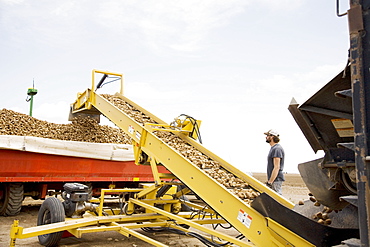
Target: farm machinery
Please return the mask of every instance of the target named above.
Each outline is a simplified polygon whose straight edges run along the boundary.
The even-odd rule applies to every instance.
[[[172,123],[168,124],[119,93],[112,95],[95,93],[101,82],[112,77],[122,78],[121,74],[104,71],[93,70],[91,88],[79,94],[77,99],[72,105],[72,114],[102,114],[127,133],[132,140],[135,164],[150,167],[154,178],[153,183],[143,183],[137,188],[116,188],[102,189],[99,198],[88,199],[88,188],[82,183],[66,183],[62,195],[63,201],[54,197],[47,198],[40,208],[38,219],[38,226],[23,229],[16,220],[11,229],[11,246],[15,245],[16,239],[38,236],[40,243],[46,246],[53,246],[58,244],[65,230],[76,237],[81,237],[83,233],[106,231],[116,231],[126,236],[135,236],[156,246],[167,246],[141,233],[138,229],[149,231],[165,230],[195,237],[208,246],[234,245],[241,246],[264,246],[268,243],[274,246],[331,246],[351,237],[358,237],[358,229],[352,223],[349,227],[348,222],[357,221],[356,217],[348,217],[343,227],[342,215],[348,215],[356,209],[347,206],[332,217],[333,225],[325,225],[306,217],[315,213],[311,210],[317,210],[309,200],[303,205],[295,205],[270,189],[251,176],[243,173],[204,147],[199,141],[199,127],[201,122],[185,115],[177,118]],[[107,209],[104,205],[108,194],[120,197],[119,207]],[[240,234],[232,237],[223,232],[205,225],[210,224],[215,226],[228,225]],[[203,200],[202,204],[191,203],[186,197],[190,192]],[[95,76],[103,75],[101,81],[95,86]],[[167,168],[168,173],[159,172],[161,167]],[[123,83],[121,79],[121,93],[123,90]]]
[[[134,160],[137,165],[150,167],[153,177],[153,183],[143,183],[137,188],[116,188],[102,189],[100,197],[89,199],[88,189],[83,183],[68,183],[64,185],[63,200],[53,197],[47,198],[40,208],[37,227],[22,228],[16,220],[11,228],[11,246],[15,246],[16,239],[38,236],[40,243],[46,246],[57,245],[66,231],[78,238],[85,233],[108,231],[116,231],[126,236],[135,236],[155,246],[168,246],[138,231],[168,231],[195,237],[208,246],[369,246],[369,182],[368,163],[370,159],[368,145],[369,87],[370,48],[368,8],[370,1],[351,1],[348,15],[351,46],[349,62],[344,70],[301,106],[292,100],[289,109],[314,151],[325,150],[324,158],[300,164],[299,169],[303,179],[313,196],[302,204],[295,205],[249,175],[245,174],[200,144],[199,121],[185,115],[175,119],[170,125],[166,123],[123,95],[123,82],[121,74],[96,70],[92,71],[92,87],[79,94],[71,108],[72,114],[103,115],[128,134],[132,141]],[[114,95],[98,94],[97,90],[110,77],[119,77],[122,90]],[[115,208],[104,207],[107,194],[119,196],[119,205]],[[228,226],[238,232],[237,237],[206,225]],[[202,199],[202,204],[191,203],[186,197],[190,192]],[[101,80],[96,84],[95,78],[102,74]],[[168,173],[159,172],[161,167],[166,169]]]

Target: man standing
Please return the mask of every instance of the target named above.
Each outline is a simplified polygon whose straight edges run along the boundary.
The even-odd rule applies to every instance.
[[[284,151],[282,147],[279,143],[280,140],[278,132],[275,130],[270,130],[264,134],[266,135],[266,142],[270,144],[271,148],[268,155],[267,170],[267,176],[268,180],[265,184],[279,194],[282,194],[282,185],[283,181],[285,181],[283,173],[284,163],[284,155],[285,157]]]

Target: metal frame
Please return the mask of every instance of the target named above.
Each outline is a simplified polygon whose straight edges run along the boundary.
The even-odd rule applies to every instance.
[[[369,235],[369,213],[370,207],[369,203],[370,197],[369,182],[370,174],[370,164],[367,158],[370,154],[369,145],[369,140],[368,136],[370,132],[370,127],[369,123],[370,119],[370,100],[369,96],[370,90],[370,74],[368,69],[370,66],[370,40],[369,36],[370,30],[370,19],[368,12],[369,0],[350,0],[350,9],[348,12],[348,17],[350,36],[350,52],[351,72],[353,112],[355,139],[355,152],[357,176],[358,205],[359,215],[360,237],[362,246],[369,246],[370,242]]]
[[[10,234],[11,240],[10,246],[15,246],[15,242],[17,238],[22,239],[62,231],[68,231],[77,238],[81,238],[84,233],[112,231],[116,231],[127,237],[134,236],[155,246],[167,246],[134,230],[149,227],[169,227],[178,229],[184,232],[191,232],[178,224],[185,224],[203,232],[240,246],[253,246],[252,244],[235,238],[215,230],[202,226],[204,224],[220,224],[227,223],[223,218],[217,218],[217,213],[210,209],[203,206],[188,202],[163,198],[161,199],[156,198],[152,199],[136,199],[130,198],[127,205],[137,205],[146,209],[146,213],[140,214],[118,215],[112,215],[110,210],[104,211],[105,194],[130,193],[139,193],[145,191],[142,187],[135,189],[102,189],[102,193],[100,199],[98,200],[99,204],[97,211],[99,215],[95,216],[92,212],[85,213],[84,218],[78,219],[68,219],[64,222],[50,224],[28,228],[19,227],[19,221],[15,220],[12,226]],[[163,210],[153,206],[155,204],[172,205],[170,204],[184,203],[190,206],[207,211],[208,215],[203,215],[202,218],[193,218],[191,213],[183,212],[177,215],[170,212],[170,207],[164,207],[168,210]],[[164,182],[161,186],[146,191],[145,195],[151,197],[163,186],[169,184]],[[103,212],[110,215],[103,215]],[[209,238],[206,234],[204,237]],[[115,210],[116,214],[119,211]]]

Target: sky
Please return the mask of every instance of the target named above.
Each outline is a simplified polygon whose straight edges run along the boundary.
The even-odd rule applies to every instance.
[[[323,157],[321,150],[315,154],[287,109],[293,97],[301,104],[337,75],[345,66],[348,54],[349,40],[347,17],[336,17],[336,1],[306,0],[145,0],[106,1],[89,0],[37,1],[15,0],[0,0],[0,77],[2,88],[0,107],[28,114],[30,105],[26,100],[28,88],[35,87],[39,92],[34,98],[33,117],[55,123],[68,123],[69,105],[75,101],[77,93],[91,87],[91,70],[96,69],[124,74],[124,95],[168,123],[181,114],[186,114],[203,121],[200,128],[203,145],[217,155],[244,172],[265,172],[270,147],[265,141],[264,132],[275,128],[280,134],[281,142],[286,154],[284,172],[298,173],[297,164]],[[113,83],[103,87],[104,92],[114,94],[119,86]],[[339,1],[341,13],[348,9],[347,1]],[[102,120],[102,124],[111,124],[106,120]]]

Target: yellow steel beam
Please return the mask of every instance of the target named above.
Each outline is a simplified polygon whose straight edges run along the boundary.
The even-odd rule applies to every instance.
[[[88,103],[90,99],[90,95],[91,89],[90,91],[89,89],[82,93],[78,93],[77,98],[77,99],[73,105],[72,103],[72,110],[74,113],[77,112],[84,110],[89,109],[91,108],[91,104],[88,104]],[[90,108],[87,107],[90,106]]]
[[[104,191],[106,193],[113,193],[128,192],[133,192],[135,193],[140,192],[144,189],[140,188],[125,188],[121,189],[102,189],[102,191]]]
[[[98,212],[98,216],[102,216],[103,215],[103,211],[104,199],[105,193],[111,193],[128,192],[139,192],[143,190],[144,189],[136,188],[127,188],[125,189],[101,189],[101,194],[99,200]]]
[[[116,231],[120,232],[122,227],[130,229],[133,229],[147,227],[164,227],[168,226],[168,224],[165,220],[161,222],[154,222],[139,224],[135,223],[127,224],[122,225],[122,224],[116,222],[112,222],[106,225],[100,225],[90,226],[82,228],[78,228],[67,230],[77,238],[81,238],[83,234],[90,233],[100,232],[115,231]],[[161,218],[158,218],[154,220],[157,220]],[[130,236],[126,235],[124,236],[128,237]]]
[[[146,188],[139,193],[137,194],[137,198],[142,198],[155,191],[160,187],[161,187],[161,184],[153,184],[153,185]]]
[[[162,216],[157,214],[137,214],[135,215],[127,216],[123,215],[105,216],[91,216],[86,218],[76,219],[71,219],[64,222],[61,222],[43,225],[32,227],[27,228],[19,227],[18,221],[14,221],[10,233],[11,240],[16,238],[23,239],[36,236],[43,235],[66,230],[73,232],[79,228],[97,225],[110,224],[113,222],[128,223],[134,223],[146,221],[156,221],[166,219]],[[140,227],[140,225],[137,226]]]
[[[160,173],[158,174],[160,178],[167,179],[176,179],[176,178],[173,174],[165,173]]]
[[[220,219],[210,219],[204,218],[206,219],[191,219],[191,221],[201,225],[219,224],[223,224],[227,223],[224,219],[218,218]]]
[[[167,217],[171,219],[173,219],[181,223],[197,229],[201,231],[220,238],[222,239],[238,245],[239,246],[253,246],[250,244],[230,236],[214,230],[203,226],[196,223],[192,221],[190,221],[181,217],[165,211],[158,208],[150,205],[146,203],[143,201],[135,199],[130,199],[133,203],[149,209],[152,211],[156,212]]]
[[[14,220],[14,221],[11,227],[10,236],[10,241],[9,245],[10,247],[14,247],[15,245],[16,240],[18,235],[22,234],[23,230],[23,228],[21,227],[19,227],[19,220]]]
[[[82,219],[84,220],[74,221],[69,221],[50,224],[38,226],[28,228],[24,228],[18,227],[18,231],[11,233],[11,238],[17,238],[22,239],[52,233],[71,229],[81,227],[88,226],[94,224],[99,220],[96,219]]]
[[[152,131],[165,131],[175,133],[189,133],[192,131],[190,130],[183,129],[173,128],[173,126],[172,126],[165,124],[159,124],[149,123],[145,123],[145,127],[146,127]]]
[[[164,221],[164,219],[166,217],[161,217],[163,218],[158,218],[158,220],[162,219],[163,221],[153,222],[144,222],[140,224],[135,223],[125,224],[124,227],[130,229],[142,228],[149,227],[168,227],[169,223],[166,221]],[[115,223],[113,224],[117,224],[119,223]]]
[[[172,204],[177,203],[180,201],[177,199],[143,199],[140,201],[142,201],[149,204]]]
[[[119,231],[121,227],[122,226],[117,225],[113,225],[113,222],[112,225],[103,225],[95,226],[80,228],[76,228],[68,230],[68,231],[76,237],[79,238],[81,238],[83,234],[90,233],[100,232],[115,231]]]
[[[184,188],[183,189],[179,191],[175,194],[174,195],[175,198],[180,198],[182,196],[187,194],[191,192],[191,190],[190,190],[186,187]]]
[[[161,178],[158,171],[157,163],[154,157],[153,156],[150,160],[150,164],[154,180],[154,182],[157,184],[155,185],[160,185],[161,183]],[[144,139],[143,137],[142,139]]]
[[[153,239],[146,236],[130,229],[123,227],[121,227],[120,232],[122,234],[128,234],[136,237],[143,240],[144,241],[151,244],[155,246],[162,247],[168,247],[168,245],[166,245]]]

